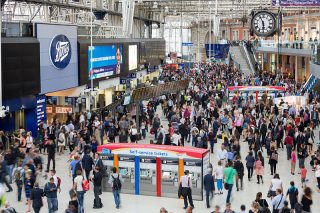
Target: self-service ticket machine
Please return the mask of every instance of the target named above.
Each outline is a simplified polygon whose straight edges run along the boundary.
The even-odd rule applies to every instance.
[[[178,166],[179,164],[178,159],[167,159],[165,158],[161,160],[161,170],[162,168],[161,182],[162,196],[176,198],[177,196],[178,189],[179,185],[178,176]]]
[[[102,160],[105,170],[105,172],[103,176],[102,187],[102,189],[105,193],[106,191],[111,192],[112,190],[111,186],[108,182],[110,175],[112,172],[112,168],[114,164],[114,158],[112,154],[107,154],[105,155],[100,155],[100,157]]]
[[[136,193],[135,192],[135,160],[134,156],[131,156],[119,155],[119,167],[118,169],[124,181],[121,191],[125,193],[132,194]]]
[[[98,152],[103,159],[103,163],[108,168],[116,167],[123,178],[124,182],[122,185],[122,192],[125,193],[140,195],[139,194],[168,197],[176,198],[179,186],[180,177],[182,176],[185,170],[189,170],[192,183],[192,193],[195,200],[203,200],[203,175],[207,174],[207,170],[210,160],[209,150],[185,147],[179,147],[162,145],[132,144],[113,144],[102,145],[98,147]],[[111,190],[110,186],[107,185],[106,189]]]
[[[202,161],[200,160],[185,160],[184,163],[184,170],[189,170],[189,176],[192,183],[192,197],[195,199],[202,199],[202,186],[203,182],[202,168]]]
[[[141,157],[140,160],[140,194],[145,195],[149,195],[156,196],[156,159],[151,157]]]

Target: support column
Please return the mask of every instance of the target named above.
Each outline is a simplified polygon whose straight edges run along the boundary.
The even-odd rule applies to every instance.
[[[298,80],[298,56],[295,56],[295,81],[297,84]]]
[[[118,165],[119,163],[118,158],[118,154],[114,154],[113,158],[114,156],[114,167],[117,168],[117,172],[118,170]]]
[[[135,195],[139,195],[140,193],[140,160],[139,156],[135,156]]]
[[[161,197],[161,191],[162,175],[161,160],[158,156],[156,159],[156,188],[157,186],[156,190],[158,192],[156,193],[158,197]]]
[[[58,96],[60,97],[57,97],[57,105],[65,105],[65,97],[64,96],[62,97]]]
[[[185,175],[184,174],[184,161],[181,157],[179,160],[178,171],[178,178],[180,183],[180,180],[181,176]]]

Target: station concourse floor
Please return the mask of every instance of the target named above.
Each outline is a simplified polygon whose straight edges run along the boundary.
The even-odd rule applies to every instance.
[[[161,207],[165,207],[169,213],[185,213],[183,201],[177,198],[171,198],[125,194],[121,193],[120,197],[121,201],[120,209],[115,209],[113,194],[110,192],[105,192],[100,196],[104,206],[102,209],[92,209],[94,197],[92,184],[90,190],[85,194],[84,207],[86,213],[130,213],[158,213]],[[251,181],[248,181],[246,168],[244,179],[244,187],[243,191],[237,191],[234,185],[231,199],[232,209],[238,213],[240,210],[240,205],[245,204],[248,213],[252,202],[255,198],[257,192],[262,192],[264,199],[265,197],[271,207],[271,201],[266,197],[272,177],[271,176],[269,166],[266,161],[264,180],[264,184],[257,184],[255,173]],[[68,174],[68,168],[69,164],[67,161],[68,156],[66,151],[62,156],[56,155],[56,166],[57,174],[62,180],[61,186],[62,190],[58,195],[59,208],[58,213],[63,213],[68,205],[69,199],[69,191],[72,185],[72,181]],[[277,170],[283,183],[284,191],[288,189],[290,181],[294,180],[299,190],[299,194],[302,195],[302,190],[300,180],[300,175],[298,175],[298,168],[296,165],[296,172],[294,176],[290,174],[290,162],[286,158],[286,150],[279,149],[279,162],[277,166]],[[307,178],[308,179],[307,186],[311,187],[313,191],[313,198],[312,213],[320,213],[320,193],[317,193],[316,183],[316,179],[309,163],[310,157],[304,162],[308,171]],[[211,208],[207,210],[205,201],[194,201],[195,208],[192,212],[199,213],[204,213],[213,211],[215,205],[219,205],[222,213],[225,209],[226,197],[226,190],[222,195],[215,195],[211,203]],[[6,197],[10,204],[16,209],[18,213],[26,212],[25,197],[25,192],[22,193],[22,202],[17,202],[17,190],[14,183],[13,186],[14,192],[6,193]],[[243,160],[248,153],[248,147],[245,142],[241,142],[241,153]],[[217,159],[215,154],[210,154],[210,160],[213,165],[217,165]],[[147,139],[138,143],[148,143],[153,136],[148,135]],[[163,116],[161,119],[164,127],[167,128],[167,121]],[[220,148],[221,140],[214,146],[215,152]],[[46,203],[40,212],[48,212]],[[319,128],[315,132],[316,139],[319,138]],[[45,185],[45,180],[40,180],[40,187]],[[157,111],[160,115],[161,111],[159,106]],[[262,155],[266,156],[265,150]],[[46,162],[46,155],[43,160]],[[185,145],[190,146],[190,142]],[[244,160],[241,161],[246,165]]]

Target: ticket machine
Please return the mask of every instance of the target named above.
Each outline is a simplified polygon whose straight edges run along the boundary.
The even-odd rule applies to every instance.
[[[102,185],[102,189],[105,193],[106,191],[111,192],[112,190],[111,186],[108,182],[110,175],[112,172],[114,158],[112,154],[103,154],[105,155],[100,155],[100,159],[101,158],[105,169],[105,173],[103,175]]]
[[[192,196],[196,199],[201,199],[202,197],[202,186],[203,182],[202,177],[202,161],[198,160],[185,160],[184,164],[184,168],[185,170],[189,170],[189,176],[191,180],[192,184]]]
[[[136,193],[135,192],[135,171],[134,156],[123,156],[119,155],[119,173],[121,174],[124,181],[121,191],[125,193],[132,194]]]
[[[154,158],[144,157],[140,159],[140,194],[156,196],[156,159]]]
[[[162,191],[162,196],[176,198],[179,185],[178,178],[178,163],[179,165],[178,159],[162,159],[161,163],[162,173],[161,183]]]

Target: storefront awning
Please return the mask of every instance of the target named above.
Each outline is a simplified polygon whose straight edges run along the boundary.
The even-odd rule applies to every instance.
[[[86,89],[86,85],[84,85],[82,86],[76,87],[64,90],[54,92],[45,94],[46,96],[50,96],[65,97],[79,97],[81,92],[85,89]]]

